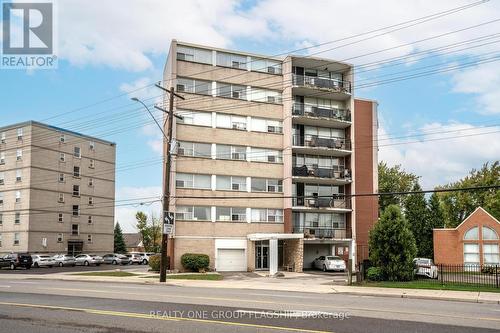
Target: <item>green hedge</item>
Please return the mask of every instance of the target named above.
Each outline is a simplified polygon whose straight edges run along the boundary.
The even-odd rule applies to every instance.
[[[209,256],[205,254],[187,253],[186,253],[181,256],[181,263],[183,267],[187,270],[193,271],[196,272],[203,272],[208,270],[210,261]]]
[[[369,267],[367,271],[367,279],[371,281],[382,281],[383,279],[383,274],[381,268],[377,267]]]
[[[152,271],[158,271],[160,270],[160,266],[161,256],[160,254],[156,254],[149,257],[149,265]],[[170,267],[169,268],[170,260],[170,259],[167,255],[167,271]]]

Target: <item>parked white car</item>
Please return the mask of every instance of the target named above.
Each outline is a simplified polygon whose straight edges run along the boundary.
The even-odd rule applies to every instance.
[[[346,265],[345,261],[341,258],[337,256],[320,256],[314,260],[313,265],[315,268],[320,269],[324,271],[340,271],[344,272],[346,269]]]
[[[84,254],[80,254],[75,257],[75,263],[76,265],[80,265],[87,266],[94,265],[98,266],[103,263],[103,258],[99,256],[95,255]]]
[[[58,267],[69,266],[75,266],[75,257],[68,255],[64,254],[61,254],[53,256],[53,260],[55,261],[55,265],[60,266]]]
[[[32,260],[32,267],[36,268],[43,267],[52,267],[56,265],[56,264],[54,260],[51,256],[47,255],[37,254],[33,254],[32,256],[31,254]]]
[[[149,257],[154,255],[157,253],[143,252],[131,252],[130,254],[134,255],[137,254],[141,256],[142,257],[141,264],[147,265],[149,262]]]
[[[436,279],[438,278],[438,267],[434,264],[432,259],[424,258],[415,258],[414,260],[413,258],[414,270],[414,274],[417,275],[424,276],[429,278]]]

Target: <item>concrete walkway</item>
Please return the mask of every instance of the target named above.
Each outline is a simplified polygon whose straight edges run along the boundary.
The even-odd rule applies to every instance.
[[[237,289],[270,290],[333,294],[346,294],[387,297],[442,300],[500,304],[500,293],[484,292],[413,289],[370,287],[350,286],[334,284],[331,276],[302,273],[287,273],[281,278],[271,278],[262,273],[240,273],[224,274],[224,280],[220,281],[192,280],[167,280],[166,285],[173,286],[204,288],[230,288]],[[149,284],[160,284],[156,278],[144,278],[152,273],[137,273],[141,276],[123,277],[115,277],[93,276],[74,275],[74,273],[60,273],[40,275],[32,274],[0,274],[0,280],[39,279],[74,281],[90,281]]]

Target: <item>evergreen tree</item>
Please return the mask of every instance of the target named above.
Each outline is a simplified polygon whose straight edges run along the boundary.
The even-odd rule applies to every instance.
[[[429,217],[425,195],[421,193],[407,195],[404,205],[404,214],[407,221],[414,236],[417,248],[417,256],[420,257],[429,258],[433,252],[433,233],[432,228],[429,223]],[[422,189],[418,183],[416,183],[411,190],[414,191],[421,191]]]
[[[386,208],[370,233],[369,246],[370,244],[370,258],[373,264],[381,269],[384,278],[393,281],[403,281],[410,280],[413,276],[413,260],[417,251],[414,238],[409,226],[398,205],[391,205]]]
[[[114,229],[114,252],[117,253],[126,253],[127,251],[126,246],[121,228],[118,222],[117,222]]]

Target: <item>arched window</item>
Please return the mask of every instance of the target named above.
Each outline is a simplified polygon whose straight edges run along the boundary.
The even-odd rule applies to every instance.
[[[483,226],[482,229],[482,236],[483,240],[497,240],[499,239],[498,235],[495,230],[489,227]]]
[[[474,227],[470,229],[464,234],[464,240],[478,240],[479,238],[479,229],[478,227]]]

